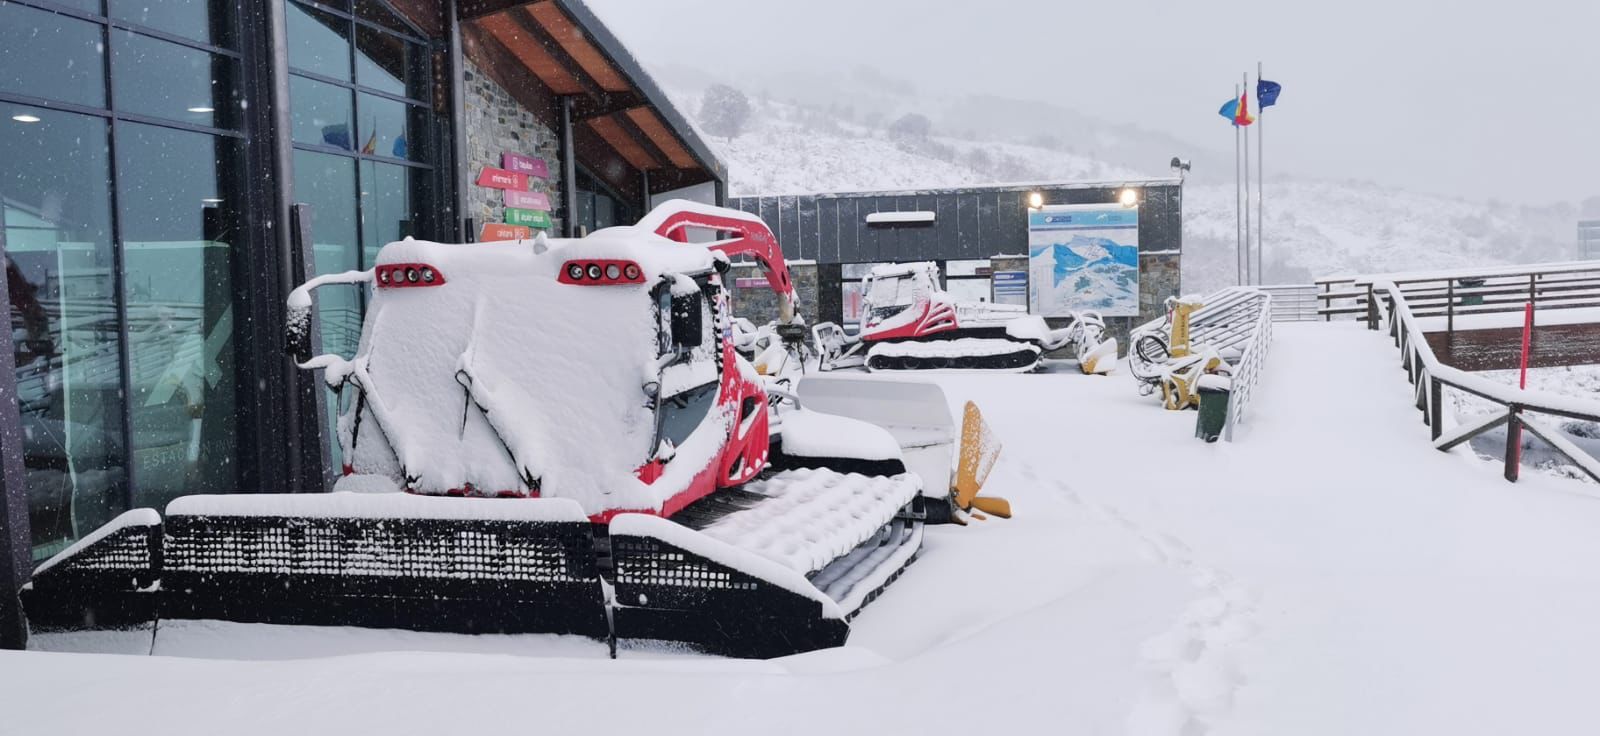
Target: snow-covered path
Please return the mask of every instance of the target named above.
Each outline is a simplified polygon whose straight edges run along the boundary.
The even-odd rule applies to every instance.
[[[1195,602],[1174,617],[1174,629],[1144,648],[1146,662],[1173,682],[1155,681],[1134,713],[1133,732],[1269,734],[1591,732],[1600,725],[1600,706],[1588,693],[1600,683],[1600,501],[1578,483],[1531,474],[1515,486],[1500,479],[1497,466],[1460,451],[1449,455],[1431,450],[1395,350],[1385,337],[1350,324],[1282,325],[1251,420],[1233,445],[1179,441],[1192,429],[1193,415],[1135,410],[1132,393],[1098,391],[1078,381],[1028,403],[1006,403],[989,414],[1008,442],[1008,457],[1055,458],[1065,484],[1090,505],[1105,509],[1170,562],[1194,575]],[[1017,429],[1029,424],[1053,429],[1022,438]],[[941,381],[957,394],[971,378]],[[1172,730],[1188,718],[1189,731]]]
[[[1006,446],[989,491],[1013,499],[1017,519],[930,530],[923,558],[856,621],[850,647],[771,662],[741,662],[635,651],[609,662],[591,642],[530,637],[471,639],[331,630],[288,632],[191,625],[164,634],[158,652],[190,658],[0,652],[0,697],[28,704],[0,733],[84,732],[95,726],[165,733],[441,733],[520,727],[549,732],[784,733],[997,732],[1111,734],[1591,733],[1600,724],[1600,503],[1579,483],[1533,475],[1513,486],[1482,460],[1432,451],[1391,343],[1351,324],[1282,325],[1250,421],[1232,445],[1193,440],[1193,413],[1164,413],[1123,375],[937,376],[954,404],[974,398]]]

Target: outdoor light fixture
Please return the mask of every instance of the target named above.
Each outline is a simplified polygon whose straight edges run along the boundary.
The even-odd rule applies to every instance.
[[[12,116],[12,120],[23,123],[36,123],[41,121],[40,117],[28,114],[20,114]]]
[[[1125,207],[1135,207],[1139,202],[1138,192],[1131,188],[1124,188],[1119,194],[1118,202]]]
[[[213,107],[205,106],[196,106],[187,108],[187,111],[191,113],[211,113],[215,111]]]
[[[1170,167],[1179,177],[1181,182],[1185,177],[1186,173],[1191,169],[1190,161],[1176,156],[1171,159]]]
[[[1030,193],[1028,196],[1028,206],[1032,209],[1040,209],[1043,205],[1043,195],[1039,192],[1035,191]]]

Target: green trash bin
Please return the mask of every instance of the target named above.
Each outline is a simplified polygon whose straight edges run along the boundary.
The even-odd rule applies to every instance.
[[[1209,374],[1198,379],[1196,388],[1200,401],[1196,426],[1196,437],[1209,443],[1214,442],[1221,436],[1226,424],[1231,393],[1231,381],[1225,376]]]
[[[1462,278],[1457,280],[1457,287],[1464,289],[1474,289],[1484,287],[1487,279],[1481,278]],[[1459,305],[1464,306],[1478,306],[1484,304],[1484,296],[1481,294],[1469,294],[1460,296]]]

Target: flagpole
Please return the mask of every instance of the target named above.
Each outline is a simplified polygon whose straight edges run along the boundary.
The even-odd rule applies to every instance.
[[[1243,133],[1243,172],[1244,211],[1243,224],[1247,283],[1251,283],[1251,249],[1250,204],[1249,161],[1249,141],[1248,126],[1241,126]],[[1242,78],[1242,87],[1244,91],[1244,95],[1248,95],[1249,86],[1247,73],[1243,73]],[[1258,272],[1254,277],[1259,278]]]
[[[1258,170],[1257,244],[1256,252],[1258,277],[1264,282],[1264,212],[1265,190],[1264,167],[1264,130],[1265,108],[1261,106],[1258,94],[1257,101],[1257,114],[1260,125],[1258,129],[1258,154],[1257,158]],[[1257,78],[1258,86],[1263,78],[1263,67],[1262,62],[1258,61],[1258,71]]]
[[[1242,195],[1240,172],[1240,126],[1234,121],[1233,126],[1235,130],[1235,168],[1236,190],[1236,280],[1239,285],[1244,285],[1244,263],[1247,254],[1242,243],[1242,222],[1240,204],[1240,199]],[[1234,99],[1238,99],[1239,89],[1236,85]]]

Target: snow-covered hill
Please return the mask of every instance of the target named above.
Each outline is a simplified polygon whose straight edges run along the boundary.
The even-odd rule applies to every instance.
[[[930,137],[894,137],[883,128],[883,115],[861,116],[844,107],[797,104],[752,97],[750,118],[738,137],[705,136],[730,165],[732,194],[740,195],[900,189],[1046,181],[1121,181],[1171,176],[1164,159],[1139,168],[1112,163],[1061,142],[1034,137],[1034,144],[984,139],[981,133],[963,130],[948,135],[936,126]],[[1539,208],[1464,200],[1384,187],[1368,182],[1338,182],[1293,178],[1268,172],[1264,251],[1268,282],[1301,283],[1325,275],[1569,259],[1573,257],[1573,224],[1580,214],[1576,206],[1562,202]],[[1184,289],[1200,291],[1235,282],[1235,186],[1225,172],[1204,171],[1199,160],[1186,188]],[[699,92],[687,89],[674,95],[691,115],[700,111]]]

